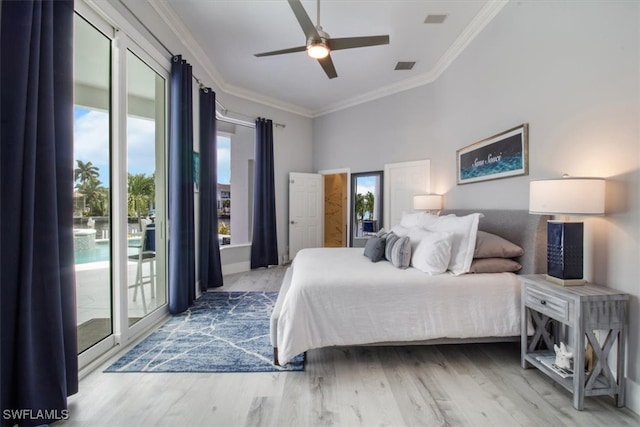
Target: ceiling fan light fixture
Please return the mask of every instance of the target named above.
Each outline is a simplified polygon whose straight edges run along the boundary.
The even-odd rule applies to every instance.
[[[323,42],[316,42],[308,45],[307,48],[307,54],[311,57],[317,59],[321,59],[327,57],[329,54],[329,49],[327,45]]]

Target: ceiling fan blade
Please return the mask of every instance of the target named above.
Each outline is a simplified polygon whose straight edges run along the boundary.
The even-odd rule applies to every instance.
[[[254,54],[255,57],[260,57],[277,55],[290,53],[301,52],[305,51],[306,50],[306,46],[298,46],[300,47],[296,47],[285,49],[279,50]]]
[[[329,55],[324,58],[320,59],[318,59],[318,61],[322,67],[329,79],[332,79],[338,77],[337,73],[330,55]]]
[[[365,47],[370,46],[384,45],[389,44],[389,35],[380,35],[378,36],[350,37],[346,38],[332,38],[327,41],[331,50],[336,50]]]
[[[311,39],[316,40],[320,38],[317,30],[304,8],[300,1],[301,0],[287,0],[294,13],[304,33],[307,40]]]

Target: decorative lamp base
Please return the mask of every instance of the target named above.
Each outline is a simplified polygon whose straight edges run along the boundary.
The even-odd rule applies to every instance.
[[[548,221],[547,225],[548,229],[547,244],[548,248],[547,259],[547,272],[548,280],[554,283],[564,286],[569,286],[582,285],[586,282],[583,280],[583,233],[584,227],[582,222]]]

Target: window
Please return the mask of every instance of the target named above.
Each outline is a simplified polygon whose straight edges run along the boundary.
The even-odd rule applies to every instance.
[[[217,134],[217,170],[218,174],[217,193],[218,224],[219,242],[221,246],[246,244],[250,242],[252,221],[253,173],[253,166],[255,130],[247,127],[232,125],[223,122],[220,127],[224,127],[226,132]]]
[[[230,180],[231,176],[231,154],[230,147],[231,139],[227,136],[217,135],[217,171],[218,175],[217,190],[218,225],[219,241],[220,245],[231,245],[231,184]]]

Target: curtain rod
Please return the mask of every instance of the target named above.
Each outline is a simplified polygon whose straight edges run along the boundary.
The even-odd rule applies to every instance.
[[[225,116],[216,109],[216,119],[219,121],[228,123],[245,127],[253,129],[255,129],[255,123],[248,122],[241,120]]]
[[[216,100],[216,104],[221,108],[222,112],[220,114],[216,109],[216,117],[224,121],[243,126],[255,128],[255,123],[247,122],[238,119],[234,119],[226,116],[229,112],[238,115],[250,118],[250,116],[235,112],[231,112],[223,106],[220,102]],[[137,21],[156,41],[172,58],[176,56],[167,47],[139,18],[122,0],[119,0],[120,3]],[[200,89],[204,89],[206,87],[199,78],[194,75],[192,76],[198,84]],[[286,124],[277,123],[273,122],[274,126],[285,128]]]
[[[239,119],[233,118],[228,116],[229,113],[236,115],[242,116],[253,119],[253,117],[241,113],[230,111],[226,108],[216,99],[216,104],[220,107],[221,111],[216,111],[216,116],[221,120],[236,124],[243,125],[249,125],[255,129],[255,122],[249,122]],[[274,127],[281,127],[285,129],[286,125],[281,123],[273,122]]]
[[[220,120],[239,125],[249,127],[255,128],[255,122],[249,122],[239,119],[233,118],[228,116],[229,113],[236,115],[243,116],[250,119],[254,120],[256,119],[251,116],[229,110],[221,103],[216,99],[216,105],[219,106],[221,111],[216,110],[216,118]],[[198,83],[200,89],[208,89],[196,76],[192,75],[193,79]],[[274,127],[279,127],[286,128],[285,124],[273,122]]]

